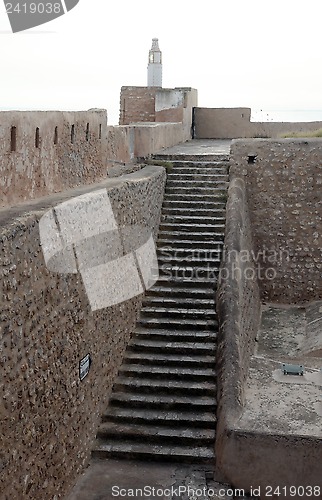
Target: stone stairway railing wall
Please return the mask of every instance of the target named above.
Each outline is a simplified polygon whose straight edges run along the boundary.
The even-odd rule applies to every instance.
[[[165,182],[165,168],[151,166],[121,178],[108,179],[99,184],[72,190],[12,209],[0,211],[1,230],[0,277],[1,316],[0,333],[0,365],[1,369],[0,390],[1,447],[0,454],[0,472],[1,498],[38,500],[63,497],[87,463],[100,419],[139,313],[143,296],[138,296],[121,304],[95,311],[91,309],[80,274],[61,274],[47,270],[42,251],[39,230],[39,220],[51,208],[74,197],[106,188],[117,223],[148,225],[155,236],[158,229]],[[79,375],[79,361],[89,353],[92,361],[88,376],[81,382]]]
[[[242,412],[245,400],[244,391],[244,385],[247,378],[250,360],[261,317],[261,305],[256,266],[252,258],[252,251],[253,247],[245,184],[243,180],[235,177],[231,180],[228,195],[226,210],[225,244],[220,271],[217,293],[217,308],[219,327],[217,358],[218,382],[218,407],[217,416],[218,420],[217,429],[216,447],[217,467],[226,474],[229,469],[230,455],[230,442],[227,438],[232,431],[234,421],[238,419]],[[234,484],[233,477],[226,477]]]

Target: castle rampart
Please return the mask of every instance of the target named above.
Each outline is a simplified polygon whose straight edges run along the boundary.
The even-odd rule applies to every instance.
[[[1,438],[0,465],[1,498],[42,500],[46,498],[61,498],[87,463],[100,419],[140,309],[142,295],[100,310],[92,310],[80,274],[63,274],[51,271],[46,267],[40,239],[39,220],[47,211],[61,203],[83,194],[87,195],[83,211],[90,210],[91,194],[106,189],[117,224],[121,227],[134,224],[146,227],[155,235],[158,228],[165,181],[165,169],[151,166],[121,178],[108,179],[98,184],[67,191],[8,210],[0,211],[1,229],[0,278],[1,320],[0,330],[1,346],[0,362],[1,370],[0,393]],[[80,380],[80,362],[88,353],[91,359],[90,372],[84,380]],[[89,247],[83,258],[91,261],[99,252],[99,239],[92,254]]]
[[[321,225],[322,141],[318,139],[303,139],[265,140],[234,140],[231,149],[230,184],[226,218],[225,249],[218,292],[218,310],[220,329],[218,350],[219,390],[218,422],[216,446],[217,466],[231,484],[249,491],[256,486],[261,488],[261,498],[265,498],[268,486],[285,488],[285,498],[301,498],[301,489],[313,485],[321,488],[320,464],[322,459],[320,417],[320,385],[321,337],[320,328],[322,291],[321,284],[321,262],[322,242]],[[284,362],[304,366],[306,371],[303,377],[288,377],[282,374],[280,365]]]

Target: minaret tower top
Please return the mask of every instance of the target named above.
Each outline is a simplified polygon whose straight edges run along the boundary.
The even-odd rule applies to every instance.
[[[152,46],[149,52],[148,71],[148,87],[154,86],[155,87],[162,87],[162,53],[160,50],[158,40],[157,38],[152,38]]]

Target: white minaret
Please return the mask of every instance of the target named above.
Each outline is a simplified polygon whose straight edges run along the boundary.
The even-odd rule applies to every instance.
[[[159,48],[158,39],[153,37],[152,42],[152,46],[149,52],[149,59],[147,71],[148,75],[147,79],[148,83],[147,82],[148,87],[162,87],[162,54]]]

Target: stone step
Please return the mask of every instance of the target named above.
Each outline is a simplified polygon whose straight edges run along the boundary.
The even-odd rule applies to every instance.
[[[221,166],[215,167],[207,167],[199,166],[196,163],[195,166],[188,167],[184,166],[179,166],[175,165],[174,167],[168,175],[175,176],[182,176],[183,178],[186,176],[225,176],[227,181],[229,181],[229,170],[226,166],[219,167]]]
[[[217,336],[216,332],[207,330],[178,330],[160,329],[154,328],[150,329],[146,328],[141,328],[137,327],[135,330],[135,339],[142,339],[154,341],[181,342],[214,342]]]
[[[209,200],[202,203],[199,199],[197,200],[192,199],[188,200],[181,197],[180,200],[171,197],[169,198],[164,198],[162,207],[162,211],[164,210],[168,210],[172,209],[173,210],[177,209],[189,211],[202,210],[226,210],[226,201],[222,195],[222,198],[217,199],[213,197]]]
[[[194,224],[198,228],[201,224],[203,225],[224,224],[225,220],[225,214],[220,215],[216,215],[212,217],[210,216],[201,216],[193,214],[193,215],[188,214],[182,215],[184,214],[177,215],[167,214],[163,214],[161,218],[161,223],[182,224]]]
[[[213,342],[183,342],[155,341],[140,339],[133,338],[130,342],[128,347],[129,351],[138,351],[142,353],[146,352],[158,354],[173,354],[204,355],[210,356],[216,354],[216,347]]]
[[[204,257],[200,256],[192,257],[189,256],[185,257],[179,255],[175,252],[174,256],[167,254],[158,255],[158,259],[159,269],[170,269],[174,266],[195,267],[195,268],[210,267],[212,268],[219,267],[221,260],[221,256],[219,251],[216,257]]]
[[[178,249],[179,252],[182,249],[188,249],[186,250],[193,253],[194,249],[210,252],[213,250],[215,251],[224,246],[224,235],[219,232],[217,238],[211,238],[208,240],[203,239],[199,241],[195,239],[190,239],[191,232],[189,235],[189,239],[181,239],[163,238],[164,233],[159,233],[161,234],[161,238],[157,240],[157,251],[167,251],[167,249]]]
[[[163,207],[162,211],[163,217],[171,216],[172,217],[185,217],[192,216],[212,218],[220,217],[226,218],[226,212],[224,208],[203,209],[201,208],[173,208]]]
[[[159,153],[151,156],[153,159],[157,159],[165,161],[171,161],[175,165],[182,164],[184,165],[189,164],[193,165],[197,163],[198,165],[202,165],[209,164],[207,165],[222,164],[228,163],[229,165],[230,155],[228,154],[174,154]]]
[[[176,168],[167,175],[167,180],[172,182],[172,181],[180,183],[181,181],[194,182],[214,181],[215,182],[222,181],[226,182],[229,181],[229,176],[227,173],[216,170],[209,169],[208,171],[202,170],[197,171],[199,172],[191,172],[188,170],[185,172],[178,172]]]
[[[173,169],[180,168],[195,168],[195,167],[208,169],[215,168],[224,168],[229,169],[230,163],[226,155],[224,159],[218,157],[217,159],[213,157],[206,157],[200,158],[202,157],[191,159],[192,158],[186,159],[183,157],[177,158],[173,158],[171,161]]]
[[[214,291],[218,290],[217,289],[218,281],[218,277],[213,273],[209,278],[209,273],[194,273],[189,272],[181,273],[181,276],[177,275],[173,275],[169,272],[165,274],[160,275],[158,279],[157,284],[161,286],[166,286],[168,285],[174,288],[176,287],[197,288],[202,288],[209,289],[211,286]]]
[[[111,442],[101,441],[97,441],[92,452],[93,458],[125,458],[129,459],[168,462],[176,462],[213,464],[214,458],[214,452],[213,447],[198,447],[194,446],[190,447],[180,446],[164,446],[148,444],[136,444],[125,442],[121,439]]]
[[[178,300],[179,305],[183,301],[193,302],[200,299],[208,300],[212,300],[215,295],[215,290],[211,288],[186,287],[180,283],[175,286],[171,286],[171,282],[166,282],[161,285],[158,281],[153,287],[146,291],[146,293],[144,301],[148,301],[155,298],[155,300],[162,300],[162,299],[171,301],[174,300]],[[197,301],[196,306],[199,305]]]
[[[199,258],[200,259],[213,261],[212,260],[220,261],[223,248],[223,243],[215,245],[209,245],[209,248],[200,248],[195,244],[191,248],[186,248],[179,246],[180,244],[167,245],[157,247],[157,254],[159,261],[166,261],[166,258],[173,260],[175,257],[178,261],[183,260],[188,261],[192,260],[197,262]]]
[[[225,204],[227,200],[227,190],[220,190],[218,189],[211,193],[187,193],[169,192],[165,191],[163,203],[165,207],[167,202],[185,202],[188,204],[198,204],[200,207],[205,206],[205,202],[212,203],[216,203],[221,202]]]
[[[187,381],[191,380],[196,382],[201,381],[207,381],[211,382],[215,380],[216,374],[214,369],[208,368],[198,368],[176,367],[170,367],[154,366],[153,369],[147,365],[129,364],[123,363],[119,371],[119,375],[126,377],[143,378],[148,378],[152,380],[165,380],[169,381],[176,380]]]
[[[182,307],[170,307],[166,305],[144,305],[141,310],[140,319],[146,319],[150,317],[157,319],[164,318],[164,317],[173,319],[177,318],[188,319],[215,319],[217,316],[214,307],[202,308],[189,308],[181,306]]]
[[[171,329],[190,330],[194,330],[198,328],[205,330],[210,330],[212,331],[216,329],[218,325],[217,320],[213,319],[189,318],[176,318],[169,315],[165,315],[159,318],[151,317],[140,317],[137,324],[141,327],[150,328],[166,328]]]
[[[213,154],[211,155],[208,154],[204,155],[191,155],[188,157],[182,155],[178,158],[173,158],[172,160],[173,166],[191,166],[198,165],[201,167],[222,167],[229,168],[230,163],[229,160],[229,155],[220,155],[218,156]]]
[[[112,393],[108,403],[113,406],[138,408],[155,409],[161,408],[166,409],[171,409],[184,410],[188,409],[193,411],[200,410],[215,412],[217,407],[217,403],[215,398],[200,396],[202,397],[194,396],[196,397],[185,396],[159,395],[143,394],[120,392],[122,393]]]
[[[156,284],[158,286],[168,286],[172,288],[180,287],[191,288],[191,289],[198,288],[209,289],[216,290],[217,283],[213,281],[202,278],[198,278],[190,277],[186,278],[182,277],[172,278],[171,276],[167,276],[159,276],[158,280]]]
[[[190,199],[196,195],[205,196],[224,196],[227,192],[228,184],[226,183],[219,184],[215,186],[206,186],[202,187],[198,186],[184,186],[172,184],[169,185],[167,181],[165,190],[165,194],[164,196],[167,200],[169,195],[183,195],[186,199]]]
[[[219,270],[219,264],[215,268],[213,264],[212,265],[196,267],[194,265],[193,267],[186,265],[172,265],[168,266],[165,264],[159,267],[159,278],[164,276],[172,280],[178,280],[182,279],[187,281],[191,280],[196,281],[216,282],[218,280]]]
[[[163,365],[170,366],[184,366],[211,367],[215,366],[215,355],[201,355],[191,352],[190,355],[185,355],[180,353],[176,354],[166,353],[158,353],[146,352],[142,353],[134,351],[126,351],[124,359],[124,362],[129,363],[137,363],[150,365],[151,367],[156,365],[163,366]]]
[[[158,242],[164,243],[164,240],[171,241],[178,241],[181,245],[181,240],[190,240],[192,246],[193,244],[193,240],[200,246],[201,243],[207,241],[208,244],[223,241],[224,235],[223,227],[219,230],[209,230],[200,232],[195,230],[186,231],[172,230],[170,228],[166,230],[160,229],[158,236]]]
[[[186,424],[190,427],[212,428],[216,428],[216,415],[212,412],[199,412],[172,410],[153,410],[111,407],[108,407],[107,411],[103,414],[102,418],[103,422],[111,421],[116,422],[129,422],[135,424],[145,424],[147,425],[160,424],[168,426],[182,426]],[[180,382],[171,381],[171,384],[177,384]],[[205,381],[200,384],[207,384]],[[154,383],[156,381],[150,381]]]
[[[163,291],[163,295],[161,296],[146,295],[143,300],[142,307],[152,307],[166,307],[167,309],[174,308],[174,309],[181,308],[192,310],[197,309],[210,309],[215,310],[215,301],[214,294],[210,292],[210,296],[206,298],[205,297],[201,298],[194,296],[181,297],[165,295]],[[186,291],[189,293],[189,290]]]
[[[165,395],[163,394],[180,395],[201,396],[215,397],[216,391],[216,384],[209,382],[202,382],[170,380],[160,380],[148,378],[137,378],[118,376],[116,381],[113,387],[115,391],[120,392],[124,391],[126,392],[130,391],[132,392]]]
[[[199,234],[202,233],[218,233],[222,234],[225,229],[225,223],[220,223],[216,224],[215,222],[207,224],[200,223],[196,226],[195,224],[191,223],[192,224],[186,223],[181,223],[161,222],[160,227],[160,232],[167,231],[171,232],[172,231],[176,233],[180,232],[186,234],[190,235],[190,232]]]
[[[195,180],[191,179],[191,180],[177,178],[173,179],[168,177],[167,180],[166,187],[168,191],[172,188],[177,188],[181,190],[185,189],[184,193],[185,192],[197,192],[210,189],[211,191],[219,189],[228,188],[228,180],[223,177],[216,176],[216,180],[208,179],[210,180],[200,180],[202,179]]]
[[[163,445],[167,443],[170,445],[177,444],[182,446],[192,444],[199,446],[205,446],[210,445],[214,442],[215,436],[215,430],[202,428],[189,428],[177,426],[173,428],[160,425],[156,426],[112,422],[106,422],[101,424],[98,430],[97,438],[102,440],[119,439],[121,435],[124,440],[137,442],[141,440],[150,443],[159,443]]]

